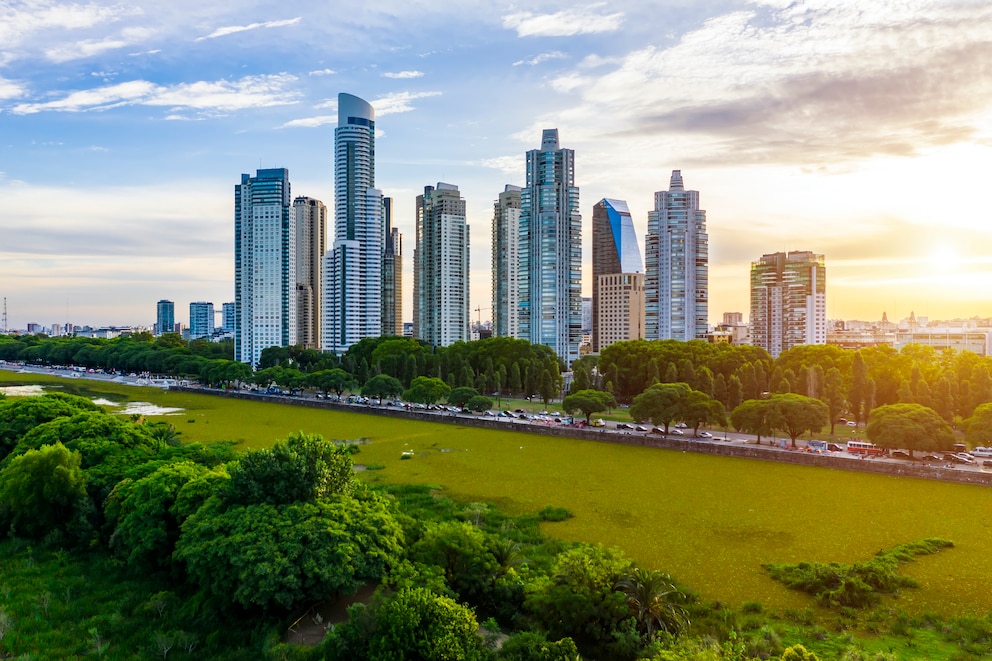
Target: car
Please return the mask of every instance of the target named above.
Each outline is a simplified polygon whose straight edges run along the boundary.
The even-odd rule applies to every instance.
[[[678,429],[685,429],[687,428],[687,424],[683,422],[679,422],[674,426]]]
[[[681,430],[683,429],[676,428],[670,430],[670,434],[678,435],[681,436],[685,433]]]
[[[992,448],[980,446],[978,446],[971,451],[971,454],[976,457],[981,457],[983,458],[988,457],[992,457]]]
[[[518,414],[525,413],[525,411],[521,408],[519,408],[514,410],[514,412]]]
[[[944,460],[942,456],[932,453],[927,453],[921,458],[925,461],[939,461]]]
[[[629,424],[621,422],[616,423],[616,429],[621,430],[629,430],[633,429],[633,426]]]
[[[712,433],[705,431],[699,433],[699,437],[702,438],[711,438],[713,437]]]
[[[637,425],[635,428],[636,431],[641,432],[648,432],[647,428],[641,425]]]
[[[906,459],[910,459],[911,455],[909,451],[901,450],[897,449],[890,452],[890,457],[895,458]]]
[[[660,434],[664,434],[664,429],[660,427],[656,426],[655,426],[650,429],[651,433]]]
[[[590,426],[597,427],[605,427],[605,423],[601,418],[592,421]]]
[[[517,416],[519,420],[520,419],[526,420],[530,418],[525,413],[521,413]]]
[[[849,427],[856,427],[857,425],[858,424],[854,421],[849,421],[845,424]]]
[[[985,467],[992,467],[992,460],[987,459],[982,461],[982,466]]]
[[[974,459],[963,453],[952,453],[945,455],[945,459],[958,463],[965,464],[975,464]]]

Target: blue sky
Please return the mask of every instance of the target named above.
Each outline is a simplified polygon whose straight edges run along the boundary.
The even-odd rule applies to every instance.
[[[364,3],[65,2],[0,0],[0,295],[6,296],[11,329],[35,323],[151,324],[158,298],[175,300],[178,320],[187,321],[190,300],[233,301],[233,187],[243,173],[262,167],[289,167],[294,194],[316,197],[333,206],[332,153],[338,91],[369,99],[377,109],[377,186],[395,199],[398,226],[404,234],[406,317],[410,316],[414,197],[440,180],[458,185],[467,201],[472,237],[472,306],[489,318],[491,207],[505,183],[523,184],[524,151],[539,146],[541,128],[558,127],[563,146],[575,149],[588,263],[591,208],[603,196],[627,200],[642,244],[654,191],[667,188],[671,170],[681,168],[687,187],[699,190],[710,234],[711,320],[748,307],[748,264],[768,251],[810,250],[827,255],[828,317],[873,319],[882,316],[990,316],[992,206],[986,192],[992,167],[992,5],[986,2],[861,1],[591,2],[460,2],[456,5],[413,0]]]

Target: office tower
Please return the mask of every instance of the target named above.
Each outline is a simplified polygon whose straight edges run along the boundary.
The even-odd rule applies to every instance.
[[[825,283],[826,279],[824,256],[807,251],[784,252],[763,255],[760,260],[751,264],[750,281],[751,302],[750,315],[752,344],[764,348],[774,357],[799,344],[826,344]]]
[[[297,308],[295,301],[297,241],[291,215],[291,197],[288,169],[258,169],[255,178],[243,173],[235,191],[235,359],[257,367],[263,349],[272,346],[288,346],[297,340]]]
[[[392,212],[393,208],[391,197],[384,197],[382,211],[383,211],[384,247],[382,267],[382,334],[387,335],[402,336],[403,332],[402,311],[402,236],[397,228],[393,226]]]
[[[333,248],[324,256],[322,350],[341,354],[353,344],[366,337],[379,337],[382,333],[382,261],[383,257],[382,192],[374,188],[374,166],[375,114],[371,105],[355,96],[341,92],[338,96],[338,125],[335,132],[335,233]]]
[[[211,338],[214,332],[214,306],[212,302],[191,302],[189,305],[190,316],[189,333],[189,339]]]
[[[685,341],[704,338],[708,330],[708,242],[705,211],[699,209],[699,191],[685,190],[680,170],[673,170],[669,190],[655,193],[655,209],[648,214],[648,233],[646,237],[646,339],[672,339]]]
[[[302,196],[294,199],[292,209],[297,237],[296,259],[297,271],[295,288],[296,292],[297,320],[298,337],[291,343],[300,345],[306,349],[320,349],[321,297],[321,266],[326,247],[327,208],[320,200]]]
[[[611,273],[600,275],[597,280],[597,296],[599,300],[594,326],[598,343],[598,349],[594,347],[594,351],[599,351],[617,342],[644,338],[645,312],[644,273]]]
[[[236,307],[235,302],[222,303],[222,330],[226,333],[233,333],[235,329],[236,321],[235,323]]]
[[[161,335],[169,332],[173,332],[174,320],[174,301],[164,300],[157,301],[157,310],[156,335]]]
[[[494,203],[492,242],[492,293],[493,335],[516,338],[519,334],[518,311],[518,265],[519,227],[521,208],[521,187],[507,184]]]
[[[592,351],[596,353],[609,344],[601,341],[600,324],[609,321],[611,343],[622,340],[642,339],[644,328],[641,317],[643,313],[643,278],[611,278],[605,281],[611,288],[608,298],[601,300],[600,287],[603,276],[618,274],[643,275],[644,269],[631,215],[626,201],[605,198],[594,205],[592,221],[593,240],[592,251],[593,288],[592,305]],[[630,301],[614,288],[623,286],[636,293],[638,302],[632,307]],[[637,319],[628,324],[619,319],[622,309],[637,315]],[[614,307],[604,311],[604,300]],[[628,335],[633,330],[635,336]]]
[[[574,182],[574,150],[560,148],[557,129],[545,129],[542,134],[542,147],[526,153],[526,184],[522,191],[518,255],[519,259],[518,336],[533,343],[550,346],[568,366],[578,357],[578,348],[581,338],[581,216],[579,212],[579,191]]]
[[[423,195],[418,196],[416,202],[416,241],[414,253],[414,329],[414,336],[436,346],[447,346],[458,341],[468,341],[470,328],[469,305],[469,229],[466,223],[466,206],[456,185],[438,182],[437,187],[426,186]]]

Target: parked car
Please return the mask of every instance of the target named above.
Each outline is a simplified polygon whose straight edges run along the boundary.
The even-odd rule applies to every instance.
[[[890,455],[892,458],[909,459],[912,457],[908,451],[902,450],[897,449],[890,452]]]
[[[856,427],[857,425],[858,424],[854,421],[849,421],[845,424],[849,427]]]
[[[687,427],[686,423],[682,422],[679,422],[674,426],[678,429],[686,429]]]
[[[699,437],[702,438],[713,438],[713,434],[709,432],[705,431],[699,433]]]
[[[616,429],[621,430],[631,430],[635,428],[631,425],[626,423],[620,422],[616,423]]]
[[[637,425],[635,428],[636,431],[641,432],[648,432],[647,428],[641,425]]]
[[[660,427],[656,426],[655,426],[650,429],[651,433],[660,434],[664,434],[664,429]]]
[[[982,466],[985,467],[992,467],[992,460],[987,459],[982,461]]]
[[[681,430],[683,429],[675,428],[676,429],[671,429],[670,433],[676,435],[682,436],[685,433]]]
[[[973,458],[964,453],[950,453],[944,457],[949,460],[957,463],[966,464],[974,464],[975,462]]]

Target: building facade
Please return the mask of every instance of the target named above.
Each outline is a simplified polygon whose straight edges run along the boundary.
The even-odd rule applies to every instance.
[[[233,335],[236,323],[235,319],[236,315],[236,306],[234,302],[227,302],[222,304],[222,329],[225,334],[229,333]]]
[[[215,323],[214,306],[212,302],[191,302],[189,305],[190,321],[189,328],[189,340],[213,337]]]
[[[699,191],[685,190],[680,170],[673,170],[669,190],[655,192],[654,209],[648,213],[648,229],[645,252],[646,280],[646,339],[672,339],[684,341],[704,338],[708,331],[708,237],[706,231],[706,212],[699,208]]]
[[[519,337],[532,343],[550,346],[568,366],[579,357],[578,349],[581,339],[581,216],[579,212],[579,189],[575,184],[575,165],[574,150],[560,148],[557,129],[544,129],[540,148],[526,153],[526,181],[521,193],[521,206],[518,253],[519,258],[518,283]]]
[[[492,257],[492,304],[493,326],[492,331],[495,336],[515,337],[519,336],[519,308],[518,304],[519,290],[518,276],[519,258],[518,252],[521,205],[521,187],[507,184],[494,203],[493,210]]]
[[[607,273],[598,277],[597,295],[599,299],[596,319],[594,323],[594,352],[620,341],[639,339],[644,338],[645,310],[644,274],[634,272]],[[595,346],[598,337],[599,347]]]
[[[826,343],[826,277],[824,256],[807,251],[794,251],[763,255],[759,261],[752,263],[750,275],[750,309],[751,343],[767,350],[773,358],[794,346]]]
[[[320,200],[302,196],[294,199],[292,209],[297,241],[296,258],[297,270],[295,292],[296,298],[298,338],[293,344],[298,344],[307,349],[320,350],[321,300],[321,276],[322,262],[326,247],[327,208]]]
[[[257,170],[255,178],[244,173],[235,189],[235,360],[257,366],[263,349],[272,346],[289,346],[297,339],[297,308],[295,304],[297,240],[291,214],[290,180],[287,168]]]
[[[174,301],[164,300],[157,301],[156,330],[156,336],[165,333],[173,332],[174,322]]]
[[[603,311],[604,303],[611,305],[620,300],[616,290],[611,290],[609,298],[601,297],[600,285],[605,282],[611,287],[630,286],[636,280],[637,297],[643,297],[643,277],[635,279],[626,279],[626,286],[616,279],[602,280],[603,276],[617,274],[644,275],[643,263],[628,205],[622,200],[605,198],[594,205],[592,220],[592,265],[593,285],[592,308],[592,351],[596,353],[609,344],[601,342],[600,322],[609,319],[612,329],[621,326],[617,321],[618,308],[612,308],[604,316]],[[635,335],[627,335],[622,339],[640,339],[644,337],[643,302],[632,309],[638,316],[625,330],[637,329]],[[611,343],[617,341],[617,333],[610,333]]]
[[[466,220],[466,206],[456,185],[439,182],[436,187],[426,185],[423,195],[418,196],[416,202],[416,244],[414,252],[413,315],[413,336],[436,346],[447,346],[458,341],[468,341],[470,337],[469,282],[469,230]]]
[[[383,257],[382,192],[374,188],[375,144],[375,114],[371,104],[353,95],[342,93],[338,95],[338,125],[335,131],[335,220],[333,248],[324,256],[323,295],[322,350],[341,354],[362,338],[382,336],[382,263]]]
[[[383,204],[384,251],[382,267],[382,334],[387,335],[402,336],[403,330],[402,284],[403,280],[402,259],[402,236],[397,228],[393,226],[393,199],[385,196]]]

